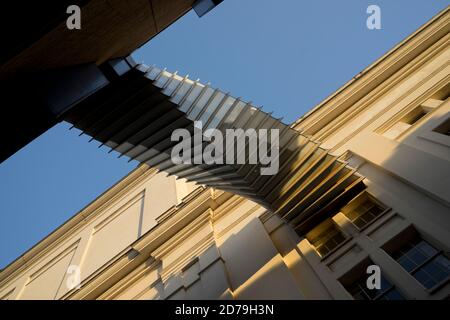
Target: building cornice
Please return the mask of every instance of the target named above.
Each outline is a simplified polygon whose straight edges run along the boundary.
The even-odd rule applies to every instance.
[[[368,95],[374,95],[385,87],[379,85],[387,82],[389,78],[409,63],[450,32],[450,6],[449,6],[380,58],[355,76],[339,89],[319,104],[297,120],[291,126],[299,131],[318,139],[316,134],[336,118],[344,111],[348,109],[357,102]],[[392,87],[395,83],[388,84]]]
[[[146,180],[150,176],[156,174],[156,170],[145,165],[140,165],[130,173],[110,188],[100,195],[94,200],[42,240],[3,269],[0,274],[0,287],[22,273],[27,268],[32,265],[41,258],[53,250],[73,235],[89,222],[100,214],[112,203]]]
[[[412,63],[402,69],[402,72],[392,77],[375,90],[343,112],[336,118],[319,131],[315,136],[315,138],[323,141],[334,134],[340,128],[354,119],[367,109],[377,100],[389,93],[390,89],[412,74],[416,72],[435,56],[447,48],[450,35],[447,35],[434,45],[430,50],[425,52]],[[335,145],[330,151],[333,152],[344,145],[348,141],[374,122],[386,113],[391,107],[412,96],[418,91],[422,85],[444,70],[448,63],[431,73],[420,81],[415,84],[412,88],[406,91],[393,102],[378,112],[370,119],[363,123]],[[432,92],[436,91],[443,87],[448,81],[448,76],[412,101],[408,103],[404,109],[408,109],[410,105],[418,105],[428,99]]]
[[[154,252],[158,253],[158,248],[166,249],[171,247],[178,240],[174,238],[180,231],[184,229],[184,234],[190,233],[190,228],[198,228],[198,223],[191,223],[197,219],[204,221],[204,217],[209,217],[211,210],[221,205],[234,195],[224,192],[217,192],[210,188],[203,188],[194,197],[190,196],[186,197],[182,203],[176,206],[176,210],[173,208],[168,209],[162,216],[166,216],[164,219],[140,238],[123,250],[101,268],[81,283],[81,287],[78,291],[73,290],[67,293],[62,299],[96,299],[108,289],[114,285],[121,279],[147,260],[153,257]]]

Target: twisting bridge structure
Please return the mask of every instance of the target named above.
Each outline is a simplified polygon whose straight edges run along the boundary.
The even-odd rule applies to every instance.
[[[330,154],[316,142],[251,104],[222,91],[167,71],[134,63],[128,55],[193,8],[200,17],[219,4],[220,0],[159,1],[136,0],[131,3],[115,0],[105,3],[98,0],[64,1],[47,9],[40,4],[32,7],[30,19],[19,19],[12,34],[7,33],[0,55],[0,85],[5,101],[14,101],[15,107],[5,108],[0,127],[0,135],[6,137],[0,148],[0,162],[4,161],[38,136],[59,122],[65,120],[118,153],[178,177],[244,196],[271,210],[301,229],[328,212],[331,206],[338,206],[363,188],[362,177],[336,157]],[[226,135],[227,129],[242,129],[243,135],[250,130],[262,131],[276,129],[279,135],[276,144],[270,143],[268,148],[277,153],[276,174],[261,174],[266,167],[259,162],[250,161],[259,147],[265,146],[257,141],[257,148],[251,148],[251,140],[232,148],[225,147],[224,157],[244,160],[221,163],[204,163],[196,161],[201,146],[208,142],[194,140],[191,146],[192,161],[174,162],[171,155],[178,142],[170,138],[175,129],[183,129],[195,134],[197,121],[202,124],[204,130],[214,129]],[[75,32],[66,28],[67,5],[78,5],[83,13],[82,28]],[[19,5],[11,3],[5,15],[18,11]]]
[[[299,231],[304,230],[321,219],[334,208],[343,205],[365,188],[362,177],[344,162],[320,147],[318,143],[253,105],[220,90],[168,71],[142,65],[137,65],[117,79],[83,101],[64,115],[63,119],[104,145],[124,156],[156,168],[169,174],[246,197],[260,204],[291,223]],[[225,152],[233,151],[231,157],[245,159],[244,163],[231,162],[206,164],[194,160],[198,156],[199,144],[208,144],[203,140],[191,142],[191,161],[180,163],[174,162],[171,155],[178,142],[170,139],[175,129],[185,129],[194,134],[196,121],[202,124],[203,130],[214,129],[226,135],[226,129],[241,129],[241,135],[250,130],[279,129],[279,145],[268,144],[270,150],[279,154],[279,170],[274,174],[261,174],[262,164],[249,161],[255,151],[250,148],[248,139],[244,147],[224,148]]]

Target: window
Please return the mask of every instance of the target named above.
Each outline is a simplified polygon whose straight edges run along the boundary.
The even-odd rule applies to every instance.
[[[327,255],[339,247],[346,239],[345,235],[341,231],[334,223],[331,218],[329,218],[313,229],[307,233],[306,237],[308,240],[315,248],[321,257],[323,257]]]
[[[431,101],[425,101],[422,105],[415,108],[397,121],[396,123],[383,133],[383,136],[394,140],[413,126],[428,113],[433,109],[434,105]]]
[[[421,106],[416,108],[407,114],[407,115],[400,119],[400,121],[409,125],[413,125],[427,114],[427,111]]]
[[[436,100],[445,101],[450,95],[450,83],[447,83],[445,86],[435,93],[433,95],[431,98]]]
[[[435,132],[445,135],[450,136],[450,118],[448,119],[433,130]]]
[[[399,248],[391,253],[391,255],[397,262],[426,288],[431,289],[449,278],[450,274],[450,261],[446,255],[441,251],[432,246],[431,244],[424,240],[416,233],[412,238]]]
[[[394,140],[398,139],[402,135],[414,126],[428,114],[442,105],[450,96],[450,83],[447,84],[424,101],[413,109],[408,110],[398,116],[395,117],[376,131],[385,137]],[[439,127],[434,130],[435,131],[449,136],[449,126],[447,122],[447,126]]]
[[[355,270],[351,270],[348,275],[344,276],[340,281],[344,287],[352,296],[356,300],[403,300],[404,298],[397,288],[392,284],[381,274],[381,289],[369,289],[367,286],[367,280],[370,275],[366,273],[367,266],[374,263],[367,259],[364,263],[356,267]]]
[[[382,205],[366,192],[363,193],[340,210],[344,214],[360,229],[362,229],[373,221],[379,216],[386,211],[386,208]]]

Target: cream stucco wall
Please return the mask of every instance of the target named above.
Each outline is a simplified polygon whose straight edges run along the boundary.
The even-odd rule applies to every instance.
[[[61,297],[67,292],[66,279],[71,273],[67,271],[70,265],[81,267],[81,281],[102,269],[104,265],[158,223],[155,219],[179,202],[178,198],[185,196],[194,189],[194,184],[176,181],[174,177],[168,179],[164,173],[156,173],[152,170],[141,167],[136,170],[117,185],[103,195],[92,204],[79,213],[42,243],[38,244],[34,249],[42,249],[36,255],[25,254],[8,267],[18,267],[9,275],[8,268],[0,274],[0,297],[12,299],[56,299]]]
[[[389,208],[379,217],[360,231],[341,211],[332,215],[333,222],[347,235],[346,241],[329,255],[322,259],[304,235],[297,234],[292,227],[277,216],[249,200],[217,190],[194,186],[141,166],[44,240],[5,269],[0,275],[0,299],[6,299],[334,299],[352,299],[340,281],[368,259],[381,267],[383,274],[407,299],[447,299],[450,292],[449,280],[432,290],[427,290],[385,251],[389,243],[414,229],[425,239],[444,252],[450,252],[450,136],[432,131],[450,116],[450,102],[448,98],[450,73],[449,21],[450,13],[446,10],[298,121],[293,126],[343,158],[364,177],[366,192]],[[385,132],[411,111],[420,106],[431,106],[428,113],[397,138],[389,137]],[[81,288],[67,288],[68,268],[73,264],[81,269]]]

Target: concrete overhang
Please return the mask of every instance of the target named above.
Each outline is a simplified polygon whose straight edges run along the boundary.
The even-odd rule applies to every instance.
[[[131,1],[115,0],[87,0],[75,1],[61,0],[59,1],[44,1],[30,2],[25,9],[21,2],[9,2],[2,5],[0,19],[5,26],[2,30],[2,45],[0,49],[0,79],[4,79],[12,76],[16,77],[20,74],[89,63],[101,64],[108,60],[126,56],[148,41],[190,10],[195,0],[135,0]],[[66,20],[71,15],[66,12],[69,5],[78,5],[81,10],[81,29],[69,30],[66,25]]]
[[[0,136],[5,137],[0,150],[0,163],[61,120],[60,115],[110,82],[115,80],[115,74],[123,64],[128,68],[133,65],[127,57],[135,50],[151,39],[186,13],[193,7],[200,16],[221,2],[220,0],[137,0],[130,1],[116,0],[69,0],[47,1],[30,2],[25,6],[20,2],[9,2],[2,4],[0,14],[2,41],[0,48],[0,92],[2,96],[2,115],[0,122]],[[80,7],[81,29],[68,29],[67,20],[74,13],[67,8],[73,5]]]

